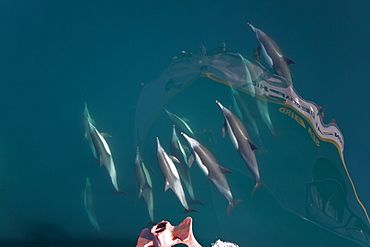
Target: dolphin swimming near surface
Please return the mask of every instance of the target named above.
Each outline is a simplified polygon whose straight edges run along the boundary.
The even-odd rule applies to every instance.
[[[262,142],[257,124],[250,111],[249,108],[246,103],[236,89],[235,89],[231,86],[230,85],[231,90],[232,104],[230,110],[232,110],[234,114],[238,116],[241,121],[245,123],[251,132],[252,136],[257,139],[257,142],[261,149],[262,145]]]
[[[186,122],[182,119],[173,113],[169,112],[166,108],[165,110],[173,125],[175,125],[178,130],[182,132],[184,132],[191,136],[194,136],[194,134],[192,130]]]
[[[196,140],[181,132],[181,134],[187,141],[192,150],[192,154],[189,158],[189,166],[191,166],[195,158],[198,165],[203,172],[213,183],[221,193],[225,196],[229,203],[227,210],[227,214],[229,215],[231,211],[241,200],[233,200],[233,197],[229,187],[228,183],[224,174],[227,173],[231,173],[231,171],[219,165],[218,161],[216,159],[210,151],[204,146]]]
[[[152,222],[154,222],[153,205],[153,190],[151,177],[148,169],[144,163],[140,155],[139,151],[139,147],[137,147],[137,152],[135,160],[135,172],[137,181],[139,188],[139,192],[138,197],[139,199],[142,195],[146,204],[151,221]]]
[[[191,212],[197,212],[196,210],[190,209],[187,203],[181,182],[179,174],[173,162],[174,159],[177,163],[179,161],[174,157],[170,157],[165,151],[161,145],[158,137],[156,137],[157,145],[157,153],[158,163],[161,171],[165,179],[165,191],[166,191],[170,188],[175,194],[185,209],[184,213]]]
[[[256,104],[260,114],[263,121],[266,125],[270,131],[272,135],[272,138],[276,138],[278,135],[273,126],[270,116],[268,104],[267,100],[265,95],[261,96],[261,99],[255,99]]]
[[[283,55],[282,51],[275,41],[265,33],[259,29],[255,28],[251,23],[247,23],[252,30],[254,32],[259,43],[256,53],[258,56],[261,51],[269,66],[275,71],[275,73],[285,78],[287,82],[287,85],[292,86],[292,75],[288,64],[295,64],[295,62],[287,57]]]
[[[193,188],[190,175],[189,172],[188,159],[185,151],[183,146],[180,141],[177,135],[175,125],[173,125],[173,133],[170,146],[171,148],[171,154],[179,160],[179,163],[175,162],[175,165],[179,173],[181,179],[184,183],[187,190],[192,200],[187,203],[191,204],[199,204],[203,205],[204,204],[195,199]]]
[[[117,181],[117,177],[115,167],[110,149],[106,141],[103,136],[108,136],[108,135],[100,133],[92,123],[88,120],[90,135],[95,149],[99,155],[100,159],[100,166],[105,166],[110,176],[113,185],[116,191],[117,192],[126,194],[126,192],[119,190]]]
[[[225,121],[225,123],[222,129],[222,134],[224,138],[227,131],[231,140],[234,146],[238,151],[246,163],[249,170],[252,174],[255,182],[255,185],[252,191],[252,196],[256,190],[264,184],[260,182],[260,176],[257,162],[254,150],[258,149],[251,141],[248,133],[245,127],[238,117],[232,112],[228,109],[223,106],[220,102],[216,100],[216,102],[220,108],[223,114]]]
[[[83,125],[85,133],[84,134],[84,138],[88,141],[92,152],[94,157],[97,159],[98,158],[97,155],[94,145],[91,139],[89,123],[90,122],[93,124],[95,124],[94,120],[91,118],[87,107],[87,103],[85,101],[85,105],[83,115]]]
[[[94,204],[93,199],[92,190],[90,182],[89,177],[87,177],[85,186],[84,195],[83,194],[84,200],[84,205],[90,221],[94,228],[100,233],[101,231],[100,227],[97,220],[94,209]]]

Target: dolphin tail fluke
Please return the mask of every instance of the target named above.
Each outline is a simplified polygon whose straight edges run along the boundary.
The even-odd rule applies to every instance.
[[[251,195],[252,193],[252,197],[254,195],[255,191],[259,188],[263,186],[265,186],[265,184],[261,183],[256,183],[253,189]]]
[[[193,200],[188,201],[188,204],[196,204],[204,206],[204,204],[200,201],[195,199],[191,199]]]
[[[183,212],[183,214],[185,214],[193,212],[199,213],[200,212],[194,209],[188,208],[190,209],[185,209]]]
[[[230,213],[236,205],[240,203],[241,202],[243,201],[241,200],[233,200],[231,204],[230,202],[227,209],[227,214],[230,215]]]

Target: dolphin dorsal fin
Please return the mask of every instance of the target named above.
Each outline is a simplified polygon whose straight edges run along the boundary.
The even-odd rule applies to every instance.
[[[233,172],[219,165],[219,167],[221,171],[221,172],[225,174],[226,173],[231,173]]]
[[[291,59],[285,56],[284,55],[284,59],[287,65],[294,64],[296,63]]]
[[[249,142],[250,146],[252,150],[259,150],[259,148],[254,144],[250,141]]]

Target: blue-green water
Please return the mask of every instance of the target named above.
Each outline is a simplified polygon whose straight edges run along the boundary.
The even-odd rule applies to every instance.
[[[199,42],[211,49],[225,42],[228,51],[250,57],[258,44],[254,35],[245,23],[250,22],[270,35],[296,64],[291,66],[294,77],[294,87],[302,98],[328,107],[325,113],[324,124],[335,118],[345,140],[344,159],[358,195],[365,207],[370,207],[368,175],[370,171],[367,139],[369,135],[368,97],[367,55],[370,41],[368,13],[370,9],[368,1],[331,1],[312,3],[301,1],[282,1],[274,3],[269,1],[195,2],[191,3],[166,1],[156,4],[146,1],[93,1],[86,2],[62,1],[0,1],[1,59],[0,79],[2,136],[0,140],[0,238],[2,242],[33,242],[46,241],[86,243],[92,241],[133,245],[149,219],[143,198],[138,199],[134,170],[137,140],[134,122],[141,86],[155,80],[182,50],[197,54]],[[194,234],[203,246],[208,246],[218,238],[235,242],[242,246],[294,245],[312,239],[325,238],[335,240],[338,235],[316,225],[324,225],[329,221],[316,218],[306,205],[315,204],[315,200],[307,196],[315,193],[308,181],[312,176],[312,170],[305,173],[297,168],[303,163],[314,165],[318,157],[334,157],[332,163],[341,164],[338,149],[331,144],[323,144],[320,149],[312,148],[314,142],[303,128],[278,110],[280,105],[270,104],[272,117],[281,134],[274,140],[254,107],[251,111],[261,129],[261,139],[268,153],[256,153],[261,168],[261,180],[267,185],[250,197],[253,182],[245,165],[228,138],[221,137],[222,115],[214,101],[218,99],[228,107],[231,102],[229,86],[209,80],[200,80],[170,99],[166,107],[179,115],[190,119],[199,138],[218,157],[221,164],[234,172],[227,177],[235,199],[244,199],[227,217],[227,201],[207,179],[195,163],[191,170],[195,194],[206,206],[194,205],[200,214],[190,214],[194,220]],[[164,179],[157,165],[155,136],[159,136],[167,151],[172,129],[166,114],[161,111],[148,132],[144,161],[153,169],[154,207],[154,221],[170,220],[173,225],[180,223],[184,217],[182,207],[171,190],[164,193]],[[113,135],[108,140],[116,166],[119,186],[128,195],[115,195],[108,173],[93,156],[84,136],[82,121],[84,102],[88,103],[90,113],[100,131]],[[97,232],[90,222],[84,207],[83,196],[87,175],[90,179],[94,196],[96,216],[102,232]],[[364,212],[354,196],[353,188],[349,186],[346,193],[351,211],[365,220]],[[296,215],[317,219],[313,226]],[[293,176],[294,184],[283,184]],[[144,103],[152,110],[149,97]],[[245,95],[247,103],[252,101],[249,95]],[[153,90],[153,101],[159,95]]]

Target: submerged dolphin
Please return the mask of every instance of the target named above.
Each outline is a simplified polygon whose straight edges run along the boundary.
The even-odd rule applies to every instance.
[[[103,137],[103,134],[99,133],[99,132],[93,124],[88,120],[90,135],[95,149],[99,155],[100,159],[100,166],[105,166],[110,176],[112,183],[114,187],[118,193],[125,193],[126,195],[126,192],[119,190],[117,181],[117,177],[115,167],[110,149],[106,141]]]
[[[225,121],[222,131],[223,136],[225,136],[226,130],[229,134],[229,136],[234,146],[238,151],[246,163],[249,170],[252,174],[254,178],[255,185],[252,191],[252,196],[256,190],[263,185],[260,181],[260,176],[257,162],[255,154],[253,150],[258,149],[250,140],[249,135],[245,127],[238,117],[232,112],[228,109],[224,107],[221,103],[216,100],[216,102],[220,108],[223,114]]]
[[[189,158],[189,165],[190,167],[195,159],[203,173],[209,178],[221,193],[225,196],[229,203],[227,210],[227,214],[230,214],[231,210],[242,200],[233,200],[233,197],[229,187],[228,183],[224,174],[227,173],[232,173],[229,170],[219,165],[218,161],[216,159],[210,151],[204,146],[196,140],[181,132],[181,134],[187,141],[192,150],[192,154]]]
[[[289,86],[292,86],[292,75],[288,64],[295,64],[295,62],[288,58],[289,57],[284,56],[282,51],[275,41],[265,33],[259,29],[255,28],[251,23],[247,23],[252,30],[256,35],[257,40],[259,41],[259,45],[256,52],[258,56],[261,50],[266,61],[271,68],[279,75],[285,78]]]
[[[273,126],[270,116],[268,104],[265,94],[259,99],[255,98],[255,101],[260,114],[263,121],[266,125],[270,131],[272,135],[272,138],[276,138],[278,135]]]
[[[170,188],[175,194],[185,209],[184,213],[191,212],[197,212],[197,211],[189,208],[186,200],[182,185],[181,183],[179,174],[173,162],[174,157],[170,158],[170,157],[165,151],[161,145],[158,137],[156,138],[157,142],[157,153],[158,163],[161,171],[166,181],[165,182],[165,191],[166,191]]]
[[[95,213],[94,206],[92,191],[91,185],[90,182],[89,177],[87,177],[85,186],[84,195],[84,205],[90,221],[94,228],[100,233],[101,231],[100,227],[97,220]]]
[[[142,159],[139,152],[139,147],[137,147],[137,152],[135,160],[135,171],[136,177],[139,187],[139,191],[138,198],[143,197],[147,206],[148,212],[152,223],[153,221],[154,223],[153,204],[153,193],[151,176],[150,176],[148,168],[147,168]]]
[[[192,130],[186,122],[182,119],[173,113],[169,112],[166,108],[165,110],[166,112],[172,123],[172,124],[176,126],[178,130],[186,133],[191,136],[194,136],[194,134]]]
[[[263,148],[262,142],[257,124],[250,111],[245,101],[238,92],[238,91],[231,86],[230,87],[231,89],[232,105],[230,109],[234,112],[234,114],[238,116],[241,121],[245,123],[248,128],[251,132],[252,136],[256,139],[259,146]]]
[[[87,107],[87,103],[85,101],[85,105],[83,115],[83,125],[85,133],[84,134],[84,138],[88,141],[92,152],[94,157],[97,159],[98,158],[97,155],[94,145],[91,139],[89,124],[90,121],[93,124],[95,124],[93,119],[91,118]]]
[[[171,154],[179,160],[179,163],[175,162],[175,166],[176,166],[179,173],[181,179],[184,183],[187,190],[191,198],[191,200],[189,204],[193,203],[194,204],[204,204],[199,201],[195,199],[193,188],[190,175],[189,172],[188,159],[185,151],[177,135],[175,125],[173,125],[173,133],[170,146],[171,148]]]

